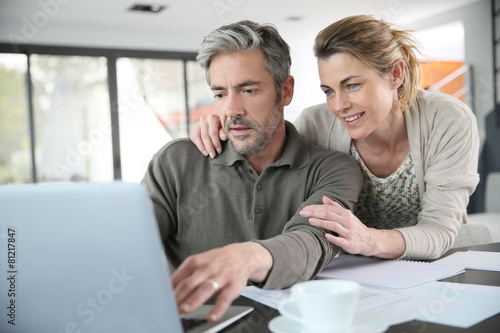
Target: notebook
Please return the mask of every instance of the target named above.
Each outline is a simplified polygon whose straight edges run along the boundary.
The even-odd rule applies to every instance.
[[[401,289],[402,288],[407,288],[428,282],[440,280],[446,278],[463,273],[465,270],[463,266],[457,265],[444,265],[419,261],[395,260],[389,260],[355,255],[341,254],[333,260],[331,264],[317,275],[321,278],[334,278],[358,281],[362,284]]]
[[[168,270],[151,204],[145,190],[141,185],[117,182],[105,184],[82,183],[78,184],[0,185],[0,332],[44,332],[49,333],[72,332],[163,332],[174,333],[183,332],[169,277]],[[221,323],[226,325],[250,312],[253,308],[233,306]],[[207,306],[197,312],[204,325],[220,327],[206,321]],[[205,331],[198,326],[197,332]]]

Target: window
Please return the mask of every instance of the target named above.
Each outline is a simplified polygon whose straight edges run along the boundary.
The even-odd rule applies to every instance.
[[[189,93],[188,98],[189,118],[190,130],[191,132],[193,124],[202,116],[216,113],[213,100],[213,95],[207,83],[205,73],[196,61],[188,61],[186,64],[187,88]]]
[[[0,44],[0,170],[0,183],[15,183],[69,181],[110,181],[114,179],[137,182],[141,180],[152,156],[162,146],[173,139],[189,136],[194,123],[200,116],[215,112],[211,92],[205,80],[205,74],[196,62],[194,53],[183,53],[128,50],[95,49],[25,45],[18,49],[8,44]]]
[[[38,55],[34,53],[31,57],[31,73],[33,88],[33,99],[35,130],[35,143],[37,179],[41,181],[113,181],[113,175],[111,141],[111,129],[109,105],[109,95],[107,87],[107,74],[106,57]]]
[[[119,58],[117,62],[118,99],[120,134],[120,145],[122,172],[122,179],[126,181],[140,181],[145,173],[148,164],[153,154],[166,143],[173,139],[187,136],[187,128],[183,61],[175,60]]]
[[[26,89],[27,57],[22,54],[8,54],[4,53],[0,55],[0,168],[0,184],[5,183],[24,183],[32,181],[32,167],[30,153],[30,143]]]

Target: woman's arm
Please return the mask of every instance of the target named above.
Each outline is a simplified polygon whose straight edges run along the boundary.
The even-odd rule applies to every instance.
[[[195,123],[190,139],[197,147],[203,155],[213,158],[222,152],[221,141],[226,141],[228,138],[218,116],[214,114],[210,115],[202,116],[199,121]]]
[[[435,92],[419,91],[417,102],[405,112],[410,143],[418,180],[418,185],[421,198],[421,209],[416,226],[396,229],[402,233],[406,241],[406,251],[402,258],[407,259],[430,259],[439,257],[452,246],[462,224],[466,222],[466,211],[470,196],[473,192],[479,180],[477,171],[479,150],[479,139],[476,119],[468,107],[457,99],[447,95]]]
[[[389,259],[399,258],[404,254],[406,246],[404,237],[398,230],[381,230],[368,227],[364,224],[348,209],[343,208],[342,206],[326,197],[323,197],[323,205],[311,205],[304,208],[301,212],[301,216],[310,218],[309,222],[313,225],[335,233],[326,233],[325,237],[330,242],[338,246],[348,253],[369,256],[374,256]]]

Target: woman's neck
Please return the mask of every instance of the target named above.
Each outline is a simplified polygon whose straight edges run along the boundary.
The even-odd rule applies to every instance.
[[[384,178],[394,173],[405,159],[408,154],[410,148],[404,115],[400,110],[394,116],[386,118],[372,133],[365,138],[353,141],[360,157],[371,173],[380,178]]]
[[[403,112],[398,110],[396,111],[391,111],[381,124],[371,133],[364,138],[357,140],[353,140],[357,148],[359,146],[368,147],[377,151],[383,150],[384,151],[396,151],[404,142],[409,140],[408,139],[405,118]]]

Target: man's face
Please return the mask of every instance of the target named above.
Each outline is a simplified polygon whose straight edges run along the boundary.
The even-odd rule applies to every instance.
[[[211,61],[210,74],[211,90],[213,91],[215,107],[227,134],[231,142],[237,151],[242,154],[252,154],[263,150],[268,147],[272,140],[277,127],[282,120],[283,105],[276,103],[276,91],[272,74],[266,70],[263,51],[239,52],[224,55],[218,55]]]

